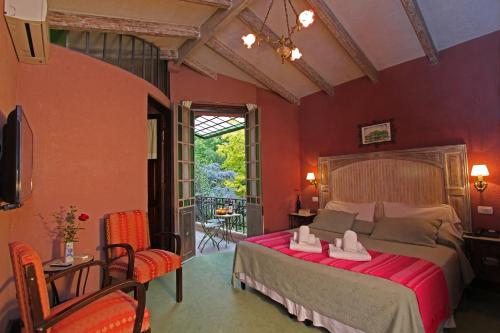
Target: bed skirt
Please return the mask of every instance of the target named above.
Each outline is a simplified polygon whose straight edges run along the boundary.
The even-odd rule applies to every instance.
[[[267,287],[263,284],[251,278],[247,275],[243,273],[237,273],[236,276],[239,280],[248,286],[258,291],[284,306],[290,314],[296,316],[297,320],[300,321],[310,320],[314,326],[322,327],[333,333],[367,333],[365,332],[342,323],[332,318],[327,317],[315,311],[308,309],[301,305],[296,303],[289,299],[282,296],[275,291]],[[453,315],[451,315],[441,326],[436,333],[440,333],[443,332],[443,328],[454,328],[456,327]]]

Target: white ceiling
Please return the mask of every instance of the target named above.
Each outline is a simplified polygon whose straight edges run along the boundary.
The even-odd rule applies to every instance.
[[[425,55],[399,0],[324,0],[376,68],[381,70]],[[417,0],[437,50],[442,50],[500,29],[500,0]],[[201,26],[218,8],[179,0],[78,0],[49,0],[49,9],[116,17],[140,19],[186,25]],[[294,42],[302,51],[303,59],[333,86],[364,76],[361,70],[327,29],[325,25],[316,17],[315,23],[310,27],[294,35]],[[216,34],[217,38],[276,82],[298,97],[303,97],[321,89],[294,67],[287,63],[282,65],[279,58],[272,48],[264,43],[259,47],[248,50],[242,45],[241,36],[252,31],[237,18],[224,27]],[[187,56],[219,73],[262,86],[254,79],[207,47],[202,45]],[[275,1],[275,5],[270,15],[268,24],[278,35],[286,31],[281,1]],[[186,41],[182,38],[174,37],[163,38],[142,36],[162,48],[177,49]],[[270,0],[253,0],[248,7],[263,20]],[[299,11],[308,8],[307,2],[303,0],[293,0]]]

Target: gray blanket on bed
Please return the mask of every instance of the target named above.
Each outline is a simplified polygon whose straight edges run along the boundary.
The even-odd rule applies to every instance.
[[[335,268],[298,259],[254,243],[240,241],[237,246],[234,260],[233,275],[233,285],[239,273],[243,273],[283,296],[302,306],[345,324],[368,333],[401,333],[424,332],[416,297],[412,290],[404,286],[385,279]],[[386,241],[374,240],[359,234],[359,239],[366,248],[378,251],[416,257],[431,261],[442,268],[447,281],[451,305],[456,308],[460,299],[464,286],[469,283],[473,276],[470,266],[458,244],[438,245],[434,248]],[[343,236],[335,233],[312,229],[311,231],[323,240],[332,243],[334,238]]]

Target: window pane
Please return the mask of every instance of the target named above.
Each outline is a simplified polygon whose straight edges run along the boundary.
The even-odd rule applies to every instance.
[[[149,82],[151,82],[152,78],[151,76],[152,72],[152,55],[151,53],[152,49],[152,45],[148,43],[146,43],[145,50],[145,73],[144,78]]]
[[[86,49],[86,34],[85,32],[77,31],[69,31],[68,40],[68,47],[73,50],[85,53]]]
[[[183,142],[183,127],[182,125],[178,125],[178,141]]]
[[[182,156],[183,154],[183,160],[186,160],[186,162],[189,158],[189,145],[187,144],[183,144],[183,151]]]
[[[119,43],[119,35],[110,33],[109,32],[106,36],[106,40],[104,54],[105,55],[104,59],[105,61],[115,65],[118,65]]]
[[[133,38],[129,36],[123,35],[122,38],[122,49],[121,54],[120,67],[128,71],[133,72],[132,69],[133,64],[132,59],[132,42]]]
[[[189,117],[190,117],[190,113],[189,109],[185,108],[183,108],[183,123],[185,126],[189,126],[190,122]]]
[[[134,55],[134,72],[137,76],[142,77],[143,77],[143,49],[144,43],[143,41],[136,38],[134,42],[134,50],[135,48]]]
[[[66,47],[66,39],[67,37],[68,31],[64,30],[50,29],[50,42],[61,46]]]
[[[166,93],[165,79],[166,75],[166,66],[167,62],[163,60],[160,60],[159,63],[160,70],[159,71],[158,83],[158,87],[161,91]]]
[[[189,187],[190,183],[188,181],[184,181],[186,182],[183,182],[183,195],[182,197],[186,199],[189,198],[190,190],[190,185]],[[188,204],[189,206],[189,203]]]
[[[182,179],[185,180],[189,179],[189,164],[187,163],[183,163],[182,174]]]
[[[103,55],[104,37],[105,34],[101,32],[90,32],[89,35],[89,54],[90,56],[102,59]]]
[[[156,86],[158,86],[158,60],[159,62],[158,55],[158,49],[155,47],[153,47],[153,72],[152,83]]]

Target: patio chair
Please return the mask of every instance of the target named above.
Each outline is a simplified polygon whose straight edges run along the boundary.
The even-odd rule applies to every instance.
[[[170,272],[176,271],[176,300],[178,303],[182,302],[182,273],[181,240],[180,235],[168,232],[156,233],[155,235],[165,241],[166,237],[170,237],[175,245],[175,253],[160,249],[152,249],[150,243],[149,225],[147,215],[144,211],[136,210],[126,212],[112,213],[105,219],[106,237],[107,245],[103,246],[106,253],[106,261],[109,266],[109,274],[112,278],[120,280],[129,279],[133,279],[145,285],[147,291],[149,281],[154,279]]]
[[[137,282],[129,280],[113,285],[107,286],[93,293],[78,296],[50,309],[47,284],[59,278],[70,276],[83,266],[81,265],[70,268],[45,279],[41,261],[39,255],[25,242],[12,242],[9,247],[16,289],[22,320],[24,327],[23,332],[79,333],[88,332],[111,332],[116,333],[135,332],[150,332],[150,315],[145,306],[145,293],[144,286]],[[96,260],[85,263],[84,267],[101,266],[104,271],[104,281],[108,282],[107,268],[104,263]],[[122,291],[133,288],[137,298],[133,298]]]
[[[200,241],[197,247],[200,251],[202,253],[207,243],[211,241],[214,246],[220,251],[219,245],[220,241],[218,242],[213,238],[219,235],[218,234],[223,226],[224,221],[217,219],[209,219],[205,211],[204,211],[197,206],[196,205],[196,209],[201,220],[200,222],[204,233],[203,237]]]

